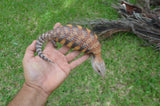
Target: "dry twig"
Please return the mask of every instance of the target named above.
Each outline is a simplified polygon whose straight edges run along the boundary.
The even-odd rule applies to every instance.
[[[108,37],[117,32],[123,31],[127,32],[131,32],[135,34],[142,39],[149,41],[149,44],[154,45],[155,45],[156,49],[160,50],[160,8],[158,8],[160,1],[158,0],[137,0],[137,1],[141,6],[131,4],[125,1],[122,1],[116,5],[115,4],[111,5],[117,10],[121,17],[119,20],[115,20],[101,19],[92,20],[88,19],[87,22],[75,23],[77,24],[86,25],[86,24],[91,26],[92,30],[94,31],[100,36]],[[149,8],[154,5],[155,6],[157,6],[157,8],[153,9]]]

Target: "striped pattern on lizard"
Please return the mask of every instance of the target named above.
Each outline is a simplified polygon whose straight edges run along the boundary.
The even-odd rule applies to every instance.
[[[36,43],[36,51],[39,56],[43,59],[49,62],[53,62],[52,61],[45,57],[42,52],[42,46],[45,41],[52,41],[52,42],[55,47],[57,46],[56,43],[57,42],[61,43],[62,45],[66,45],[66,46],[75,50],[77,50],[87,54],[90,54],[91,56],[91,61],[93,69],[99,74],[99,75],[104,76],[105,72],[105,64],[102,58],[101,57],[101,45],[98,40],[97,35],[90,30],[86,28],[84,28],[78,25],[66,25],[62,26],[62,25],[58,27],[43,34],[39,37]]]

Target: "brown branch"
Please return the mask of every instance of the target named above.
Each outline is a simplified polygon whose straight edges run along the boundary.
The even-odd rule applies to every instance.
[[[160,1],[158,0],[138,0],[136,1],[140,4],[138,5],[134,5],[127,2],[123,1],[122,2],[117,4],[118,5],[113,4],[112,7],[116,9],[122,18],[117,20],[99,19],[92,20],[88,19],[86,21],[77,23],[75,24],[85,25],[89,25],[92,29],[94,31],[100,36],[102,36],[105,38],[109,37],[110,36],[115,33],[123,31],[127,32],[131,32],[135,34],[140,38],[144,40],[147,40],[150,44],[151,45],[155,45],[156,49],[160,50],[160,8],[156,8],[152,10],[151,11],[150,6],[156,3],[157,3],[156,7]]]

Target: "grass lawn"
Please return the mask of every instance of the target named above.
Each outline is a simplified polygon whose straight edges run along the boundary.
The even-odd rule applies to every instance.
[[[71,72],[69,76],[61,86],[52,93],[47,102],[47,106],[58,105],[64,106],[67,105],[86,105],[97,106],[102,105],[106,106],[121,105],[136,105],[145,106],[149,105],[156,106],[160,105],[160,56],[159,52],[154,50],[150,47],[146,47],[140,46],[145,43],[133,34],[129,33],[120,33],[108,39],[101,41],[102,45],[102,57],[104,58],[106,65],[106,77],[102,78],[97,74],[93,70],[91,66],[90,59],[85,62]],[[26,47],[31,44],[33,40],[37,39],[41,34],[53,28],[53,27],[56,22],[60,22],[65,25],[73,20],[80,20],[86,18],[92,18],[92,19],[96,17],[100,18],[117,19],[119,14],[109,5],[114,2],[111,0],[105,0],[108,2],[108,6],[104,5],[97,1],[106,1],[104,0],[1,0],[0,3],[0,49],[0,105],[3,106],[7,104],[11,101],[20,89],[24,82],[22,62]]]

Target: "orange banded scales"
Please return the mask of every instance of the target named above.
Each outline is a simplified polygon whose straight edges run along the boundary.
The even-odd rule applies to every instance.
[[[91,61],[93,69],[99,74],[99,75],[104,76],[105,72],[105,64],[102,58],[101,57],[101,45],[98,39],[97,35],[90,30],[81,26],[77,25],[66,25],[62,26],[62,25],[56,28],[45,33],[41,35],[38,39],[36,43],[36,51],[39,56],[43,59],[49,62],[53,62],[52,61],[45,57],[42,52],[42,46],[45,41],[52,41],[53,44],[56,48],[56,42],[62,43],[61,44],[66,46],[75,50],[77,50],[90,55],[91,57]]]

